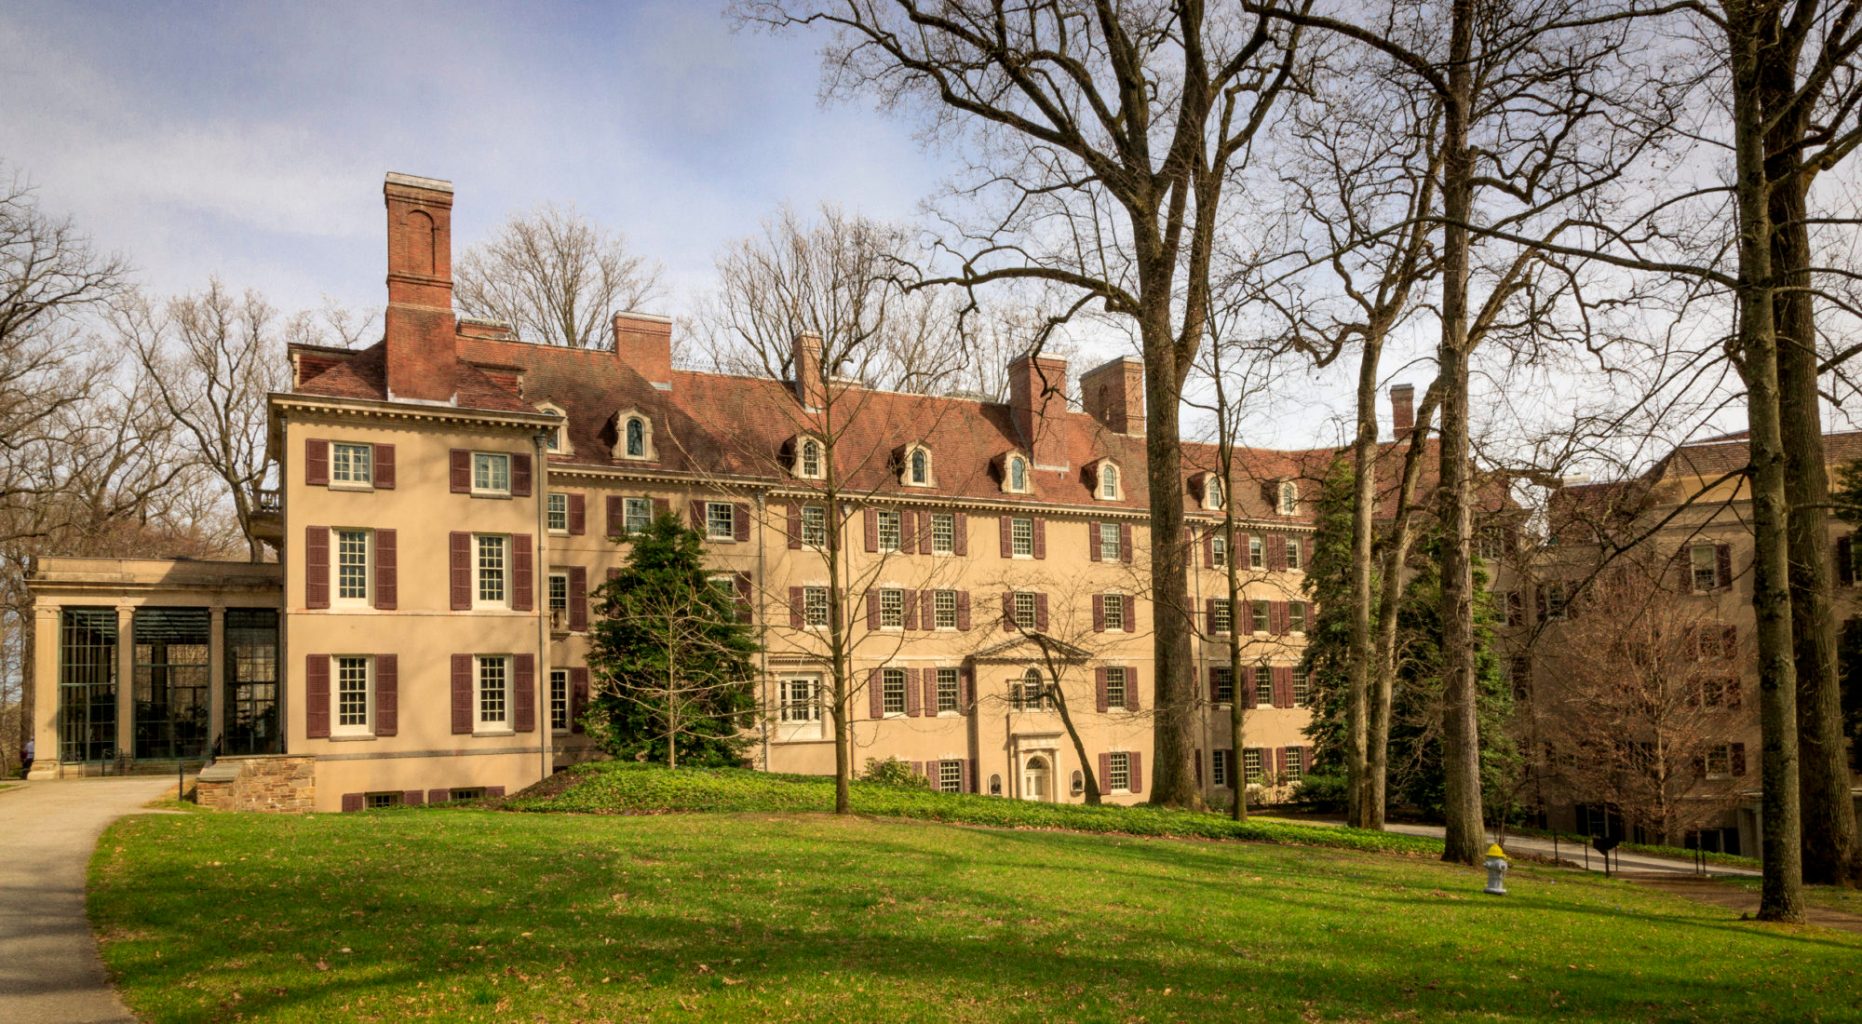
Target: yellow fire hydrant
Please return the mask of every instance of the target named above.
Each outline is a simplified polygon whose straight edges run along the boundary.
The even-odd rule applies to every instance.
[[[1488,874],[1488,880],[1484,892],[1493,895],[1506,895],[1507,891],[1504,885],[1504,877],[1509,868],[1509,862],[1502,848],[1496,843],[1489,846],[1484,864]]]

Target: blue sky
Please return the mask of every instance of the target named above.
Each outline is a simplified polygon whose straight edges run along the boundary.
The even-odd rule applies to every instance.
[[[313,306],[326,295],[348,306],[371,307],[384,302],[382,174],[390,169],[455,181],[454,249],[476,242],[509,214],[547,201],[573,204],[593,220],[625,232],[637,250],[665,264],[668,312],[677,312],[709,278],[712,254],[786,201],[806,208],[826,199],[880,217],[907,217],[941,176],[936,157],[920,150],[908,124],[859,107],[819,104],[818,38],[735,31],[711,1],[593,5],[14,3],[0,10],[0,160],[38,186],[46,208],[71,214],[103,247],[130,258],[142,282],[161,293],[198,288],[212,275],[263,291],[285,310]]]

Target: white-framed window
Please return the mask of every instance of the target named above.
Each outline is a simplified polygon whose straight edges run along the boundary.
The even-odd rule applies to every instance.
[[[473,471],[471,492],[475,494],[506,495],[511,494],[510,471],[511,458],[508,454],[500,453],[474,452],[472,456]]]
[[[1494,525],[1484,525],[1477,531],[1475,539],[1476,555],[1486,561],[1497,561],[1507,554],[1509,533],[1504,526]]]
[[[1290,633],[1302,634],[1306,632],[1307,625],[1306,618],[1306,605],[1302,602],[1288,602],[1288,624]]]
[[[783,723],[820,723],[822,716],[818,679],[811,677],[791,677],[778,680],[779,721]]]
[[[1284,516],[1294,515],[1297,511],[1298,493],[1298,488],[1295,482],[1289,480],[1280,482],[1278,486],[1276,508],[1277,513]]]
[[[928,450],[922,447],[913,447],[907,455],[904,482],[912,486],[931,486],[933,482],[932,463],[931,456]]]
[[[1248,537],[1248,567],[1255,570],[1265,569],[1264,544],[1264,538],[1258,535]]]
[[[1124,612],[1125,608],[1124,595],[1116,593],[1103,594],[1101,600],[1104,626],[1106,631],[1123,631],[1126,625]]]
[[[1224,491],[1221,479],[1209,474],[1205,479],[1203,502],[1204,508],[1208,510],[1221,510],[1224,506]]]
[[[821,586],[803,587],[804,621],[806,625],[824,627],[829,625],[829,588]]]
[[[553,403],[546,402],[535,405],[539,412],[564,417],[562,421],[545,428],[545,450],[551,453],[564,453],[569,450],[565,440],[566,418],[565,411]]]
[[[733,505],[727,502],[705,502],[706,537],[710,540],[735,540],[735,513]]]
[[[1028,466],[1026,461],[1021,455],[1011,455],[1008,459],[1006,464],[1005,485],[1007,490],[1018,493],[1026,492],[1028,488]]]
[[[567,670],[553,668],[550,672],[550,716],[552,732],[567,733],[570,729],[569,686]]]
[[[1108,755],[1108,777],[1106,781],[1107,789],[1112,792],[1128,792],[1131,786],[1130,755],[1124,752],[1113,752]]]
[[[1232,750],[1217,749],[1212,751],[1211,770],[1211,783],[1217,787],[1227,787],[1230,783]]]
[[[364,805],[366,809],[385,809],[402,806],[404,796],[403,792],[372,792],[364,794]]]
[[[553,618],[559,615],[566,615],[568,607],[568,573],[564,571],[550,571],[547,580],[547,606]]]
[[[878,550],[883,553],[898,553],[901,549],[902,526],[901,521],[901,512],[897,510],[879,510],[876,514]]]
[[[824,450],[822,445],[816,438],[803,438],[799,443],[796,456],[795,467],[796,476],[807,479],[818,479],[824,475]]]
[[[1018,557],[1032,557],[1034,550],[1034,523],[1031,518],[1015,517],[1010,520],[1011,546],[1012,555]]]
[[[887,668],[881,670],[882,702],[882,712],[887,715],[904,715],[907,709],[906,688],[906,672],[902,669]]]
[[[1118,523],[1101,522],[1097,524],[1100,561],[1115,562],[1122,559],[1121,529]]]
[[[334,594],[337,604],[366,606],[370,602],[372,532],[366,529],[338,528],[331,531],[335,555],[333,562]]]
[[[630,536],[637,535],[644,531],[650,524],[653,518],[653,504],[651,498],[641,497],[624,498],[623,508],[624,518],[623,524],[625,533]]]
[[[550,492],[547,497],[546,523],[548,531],[552,533],[567,533],[569,526],[569,495],[563,492]]]
[[[1708,779],[1726,779],[1732,776],[1731,744],[1719,744],[1708,747],[1705,753],[1705,774]]]
[[[1273,697],[1272,667],[1264,662],[1254,667],[1254,698],[1252,707],[1272,707]]]
[[[937,713],[960,711],[960,695],[959,670],[955,668],[938,668],[936,672],[935,696]]]
[[[332,658],[334,681],[332,696],[334,707],[331,736],[360,736],[372,734],[373,679],[372,658],[365,656],[337,656]]]
[[[1302,540],[1297,537],[1289,537],[1284,539],[1284,549],[1286,566],[1288,570],[1302,570],[1303,546]]]
[[[622,456],[632,459],[644,459],[649,456],[650,446],[650,432],[648,422],[644,416],[632,415],[625,418],[623,425]]]
[[[1032,711],[1049,710],[1053,708],[1052,698],[1047,694],[1042,674],[1038,668],[1029,667],[1021,677],[1011,683],[1009,697],[1011,711]]]
[[[1018,627],[1026,631],[1034,631],[1038,626],[1038,603],[1036,594],[1029,592],[1015,592],[1013,596],[1013,620]]]
[[[1119,469],[1116,465],[1109,463],[1101,465],[1098,477],[1098,497],[1102,500],[1118,500],[1121,496]]]
[[[931,516],[932,548],[934,554],[945,555],[954,553],[956,525],[954,513],[942,512],[933,512]]]
[[[334,442],[330,446],[330,468],[329,479],[332,485],[345,485],[363,487],[372,486],[373,444]]]
[[[937,763],[937,789],[941,792],[955,793],[962,790],[962,769],[961,762],[954,760],[945,760]]]
[[[1211,619],[1211,632],[1218,634],[1225,634],[1233,632],[1233,618],[1232,607],[1228,599],[1213,599],[1211,606],[1212,610]]]
[[[1230,666],[1216,665],[1210,667],[1212,683],[1213,702],[1220,704],[1228,704],[1234,700],[1234,680]]]
[[[511,727],[510,658],[505,655],[481,655],[476,657],[475,703],[477,728],[481,730],[494,730],[507,729]]]
[[[474,538],[476,553],[476,606],[502,606],[508,603],[508,580],[509,538],[504,535],[476,534]]]
[[[1306,707],[1310,698],[1310,680],[1306,669],[1301,665],[1295,665],[1292,670],[1292,701],[1294,707]]]
[[[1265,781],[1262,751],[1258,748],[1246,748],[1243,753],[1243,764],[1246,782],[1252,784],[1261,784]]]
[[[1541,590],[1544,617],[1548,620],[1558,621],[1566,619],[1568,613],[1566,588],[1562,582],[1544,584]]]
[[[1105,670],[1106,678],[1106,694],[1108,707],[1115,709],[1123,709],[1127,703],[1127,695],[1128,677],[1126,667],[1109,667]]]
[[[1689,554],[1691,571],[1692,591],[1696,593],[1711,592],[1719,587],[1718,561],[1715,546],[1711,544],[1695,544],[1690,547]]]
[[[1286,769],[1285,773],[1286,781],[1292,782],[1300,780],[1303,776],[1304,768],[1304,749],[1299,747],[1292,747],[1286,749]]]
[[[932,594],[934,619],[934,629],[956,629],[958,625],[958,596],[955,590],[936,590]]]
[[[1264,634],[1270,632],[1271,603],[1266,600],[1256,600],[1251,602],[1251,613],[1252,617],[1251,632],[1258,634]]]
[[[879,592],[879,623],[881,628],[898,629],[903,627],[903,609],[904,595],[903,590],[894,588],[881,588]]]
[[[1213,568],[1227,568],[1227,538],[1219,534],[1211,538],[1210,547],[1211,562]]]
[[[828,542],[825,506],[817,505],[804,505],[801,510],[801,541],[805,546],[813,548],[825,548]]]

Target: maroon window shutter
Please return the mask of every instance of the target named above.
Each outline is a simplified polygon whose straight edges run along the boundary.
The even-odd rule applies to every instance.
[[[395,610],[398,606],[397,530],[391,529],[379,529],[375,531],[374,607],[381,610]]]
[[[1209,702],[1213,704],[1218,702],[1217,689],[1217,666],[1210,665],[1206,667],[1205,672],[1207,682],[1208,698]]]
[[[1037,559],[1044,559],[1046,551],[1045,538],[1045,519],[1037,516],[1033,521],[1033,557]]]
[[[1130,782],[1129,787],[1130,792],[1135,794],[1143,791],[1142,752],[1133,751],[1128,754]]]
[[[1087,522],[1089,546],[1089,560],[1096,562],[1101,561],[1100,530],[1100,524],[1096,521]]]
[[[327,486],[329,481],[329,441],[321,439],[307,439],[305,443],[305,485],[310,486]]]
[[[671,503],[669,498],[651,498],[654,518],[657,518],[671,514]]]
[[[1196,784],[1200,787],[1204,785],[1204,778],[1202,758],[1202,752],[1199,747],[1193,750],[1193,756]]]
[[[365,793],[346,793],[341,796],[341,808],[343,813],[359,812],[365,809]]]
[[[531,653],[521,653],[514,656],[514,692],[513,696],[514,718],[514,731],[522,733],[535,731],[536,704],[535,684],[536,680],[535,655]]]
[[[928,717],[935,717],[939,712],[937,693],[937,669],[924,669],[921,673],[921,684],[924,715]]]
[[[1203,568],[1214,568],[1213,549],[1213,540],[1215,536],[1215,531],[1213,527],[1203,531],[1202,538]]]
[[[449,534],[451,610],[469,610],[472,606],[472,535],[467,532],[453,532]]]
[[[805,626],[805,606],[804,587],[792,586],[789,590],[790,627],[799,629]]]
[[[1121,523],[1119,527],[1120,533],[1120,559],[1122,563],[1129,564],[1133,561],[1133,526],[1129,523]]]
[[[1747,773],[1745,743],[1731,743],[1730,748],[1730,757],[1732,773],[1735,776],[1743,776]]]
[[[425,794],[423,790],[410,790],[403,792],[403,798],[402,802],[403,806],[422,806]]]
[[[306,656],[306,738],[329,738],[331,727],[330,660],[328,655],[313,654]]]
[[[957,556],[967,556],[967,513],[959,512],[955,514],[953,554]]]
[[[753,619],[753,607],[751,581],[751,577],[748,572],[738,571],[733,573],[733,578],[735,594],[738,605],[737,611],[738,621],[742,623],[750,623]]]
[[[867,553],[876,553],[878,549],[878,510],[870,507],[863,510],[863,520],[864,548]]]
[[[867,629],[877,631],[880,627],[880,613],[879,594],[874,591],[869,591],[866,595],[866,609]]]
[[[1125,710],[1135,712],[1140,710],[1141,704],[1139,697],[1139,680],[1140,670],[1136,667],[1127,667],[1125,671],[1126,681]]]
[[[960,631],[968,631],[971,627],[971,608],[970,595],[968,591],[959,591],[957,597],[957,626]]]
[[[1217,606],[1216,598],[1205,598],[1205,623],[1204,630],[1205,634],[1212,635],[1216,634],[1217,620],[1216,610]]]
[[[578,536],[586,533],[586,495],[579,492],[572,492],[567,495],[568,511],[568,531],[570,535]]]
[[[305,558],[305,607],[312,609],[324,609],[330,606],[330,571],[329,558],[330,532],[328,527],[314,525],[306,527]]]
[[[375,657],[375,695],[376,699],[375,732],[376,736],[396,736],[398,731],[398,656],[393,654],[382,654]]]
[[[1094,632],[1104,632],[1106,627],[1104,602],[1109,595],[1091,594],[1093,628]]]
[[[451,449],[449,455],[450,490],[454,493],[471,493],[471,451],[464,449]]]
[[[910,510],[900,510],[900,528],[899,551],[904,554],[911,554],[917,548],[917,535],[916,531],[917,521],[916,513]]]
[[[516,497],[528,497],[532,490],[532,455],[513,452],[511,459],[511,494]]]
[[[584,631],[588,628],[589,614],[589,605],[587,593],[587,568],[582,566],[573,566],[568,569],[568,582],[569,626],[571,630],[577,632]]]
[[[1275,620],[1273,631],[1276,635],[1286,635],[1290,630],[1289,602],[1281,602],[1273,602],[1270,608],[1270,615]]]
[[[688,517],[691,527],[702,535],[708,535],[706,519],[706,502],[695,499],[688,504]]]
[[[1135,595],[1124,595],[1122,599],[1124,603],[1124,631],[1128,633],[1136,632],[1135,610]]]
[[[881,669],[876,668],[869,670],[867,685],[869,704],[869,717],[876,719],[883,718],[884,714],[883,686],[881,676]]]
[[[503,786],[487,786],[485,792],[486,798],[501,798],[505,796],[506,788]]]
[[[1094,669],[1095,689],[1095,708],[1098,713],[1105,713],[1109,710],[1107,680],[1107,670],[1103,667],[1098,667]]]
[[[1287,748],[1283,747],[1273,748],[1274,773],[1277,777],[1284,776],[1286,769],[1287,760],[1286,755]]]
[[[1271,534],[1266,537],[1266,552],[1269,571],[1285,571],[1287,567],[1285,547],[1287,538],[1283,535]]]
[[[906,712],[909,717],[920,717],[924,712],[924,708],[921,702],[920,681],[920,669],[905,669],[906,678],[905,682]]]
[[[1011,558],[1013,553],[1011,516],[1004,515],[999,518],[1000,555],[1004,558]]]
[[[607,496],[605,500],[607,525],[606,534],[610,537],[618,537],[624,535],[624,500],[617,496]]]
[[[1842,585],[1853,585],[1855,581],[1854,563],[1852,551],[1854,542],[1853,535],[1838,536],[1835,546],[1837,578]]]
[[[1715,546],[1717,588],[1722,589],[1730,587],[1732,580],[1732,561],[1730,545],[1720,544]]]
[[[533,609],[534,585],[534,551],[532,534],[516,534],[511,536],[512,552],[512,575],[511,606],[515,611],[529,611]]]
[[[589,673],[587,667],[574,667],[569,670],[571,692],[570,697],[570,710],[571,732],[580,734],[585,731],[581,720],[586,711],[589,701]]]
[[[901,599],[901,621],[903,629],[909,631],[918,629],[918,590],[907,588],[902,590]]]
[[[1097,758],[1098,762],[1097,785],[1102,795],[1109,791],[1110,763],[1110,753],[1100,753]]]
[[[1738,630],[1736,625],[1724,625],[1722,631],[1722,642],[1721,653],[1723,658],[1730,661],[1735,661],[1738,657]]]
[[[740,543],[749,541],[751,526],[749,507],[748,503],[733,503],[733,518],[734,540]]]
[[[922,761],[911,761],[913,773],[921,777],[930,778],[927,770],[927,763]]]
[[[373,485],[378,489],[396,489],[396,471],[395,446],[391,444],[374,444],[373,449]]]
[[[1292,666],[1276,666],[1273,670],[1273,702],[1275,707],[1292,707]]]
[[[922,555],[933,554],[933,542],[932,513],[928,511],[920,511],[918,515],[917,531],[918,553]]]
[[[473,657],[468,654],[453,654],[451,658],[451,730],[454,735],[469,734],[473,731],[472,701],[473,691]]]
[[[973,669],[969,667],[961,667],[959,673],[960,695],[959,693],[960,710],[967,710],[974,701],[974,682]]]
[[[1001,628],[1005,631],[1013,631],[1016,627],[1014,619],[1014,592],[1010,591],[1002,593],[1001,612]]]
[[[1036,630],[1045,633],[1048,629],[1048,597],[1046,592],[1035,594],[1036,608]]]
[[[437,788],[428,790],[427,801],[430,804],[441,804],[451,802],[451,789]]]
[[[791,550],[799,550],[802,546],[802,512],[800,504],[792,503],[787,507],[786,525],[786,547]]]

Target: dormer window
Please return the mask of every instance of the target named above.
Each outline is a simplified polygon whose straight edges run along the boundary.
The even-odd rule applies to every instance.
[[[615,458],[634,460],[651,460],[655,458],[651,419],[644,414],[630,409],[616,415],[616,442],[613,454]]]
[[[645,421],[639,417],[631,417],[626,422],[625,435],[625,455],[630,458],[644,458],[646,450],[645,433]]]
[[[1289,480],[1279,482],[1277,490],[1276,512],[1281,515],[1290,516],[1296,514],[1298,498],[1298,488],[1295,482]]]
[[[820,443],[812,439],[808,439],[802,444],[800,463],[800,471],[801,475],[812,478],[821,476],[822,470],[822,449]]]
[[[1004,490],[1016,493],[1025,493],[1028,489],[1028,465],[1026,459],[1018,454],[1012,454],[1007,457],[1004,467]]]
[[[1099,500],[1119,500],[1121,496],[1121,483],[1119,469],[1115,464],[1107,462],[1101,464],[1098,470],[1096,492]]]
[[[930,460],[928,452],[922,448],[916,448],[911,451],[908,461],[908,483],[917,486],[928,486],[930,482]]]
[[[545,446],[547,452],[554,454],[564,454],[570,452],[566,435],[566,413],[559,407],[552,403],[542,403],[537,406],[539,412],[563,417],[563,422],[545,428],[546,439]]]
[[[821,479],[825,472],[825,445],[817,438],[804,436],[796,438],[785,444],[783,454],[784,458],[790,460],[790,469],[794,476],[805,479]]]
[[[1206,474],[1203,489],[1203,507],[1207,510],[1221,510],[1224,506],[1224,495],[1223,484],[1219,478],[1211,474]]]

